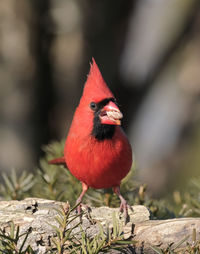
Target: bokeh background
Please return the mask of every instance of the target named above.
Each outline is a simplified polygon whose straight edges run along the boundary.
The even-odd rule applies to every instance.
[[[73,113],[79,101],[89,68],[89,63],[93,55],[99,67],[105,80],[117,98],[124,116],[123,125],[133,147],[138,179],[143,183],[147,183],[150,192],[156,197],[164,195],[176,186],[184,187],[190,177],[200,176],[200,21],[200,2],[196,0],[83,0],[8,0],[0,2],[0,170],[9,172],[13,168],[20,170],[33,171],[43,153],[41,147],[53,140],[59,140],[65,138],[72,119]]]

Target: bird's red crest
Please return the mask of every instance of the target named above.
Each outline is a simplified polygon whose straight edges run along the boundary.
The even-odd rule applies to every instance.
[[[96,102],[98,102],[106,98],[114,97],[114,96],[110,90],[105,82],[97,65],[94,59],[95,58],[92,58],[92,62],[90,66],[90,71],[86,82],[84,87],[83,94],[81,100],[82,103],[89,103],[93,101]]]

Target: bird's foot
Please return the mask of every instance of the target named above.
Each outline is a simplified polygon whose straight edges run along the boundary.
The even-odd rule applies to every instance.
[[[124,198],[121,202],[119,210],[120,213],[124,213],[125,223],[125,224],[129,222],[130,221],[130,217],[128,211],[129,208],[132,212],[133,211],[132,207],[129,205],[127,203],[125,199]]]
[[[82,214],[83,213],[83,209],[82,209],[83,207],[85,211],[86,209],[86,212],[90,213],[88,212],[91,212],[91,208],[87,205],[82,203],[83,202],[77,202],[77,206],[78,205],[76,209],[76,211],[78,214]]]
[[[92,224],[90,225],[94,225],[95,223],[94,219],[91,216],[91,211],[92,211],[91,207],[90,207],[87,205],[79,202],[78,204],[77,202],[78,206],[76,208],[76,212],[80,217],[80,221],[82,224],[82,216],[85,215],[85,216],[89,221]],[[82,208],[84,208],[84,212],[83,210]]]
[[[121,201],[120,207],[119,209],[120,213],[124,213],[125,220],[125,224],[129,222],[130,221],[130,217],[128,213],[128,209],[130,209],[132,212],[133,210],[131,206],[127,204],[127,202],[123,197],[120,192],[120,188],[119,186],[115,186],[114,188],[113,186],[113,190],[120,199]]]

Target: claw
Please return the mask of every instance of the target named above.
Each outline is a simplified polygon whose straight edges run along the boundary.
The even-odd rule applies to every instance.
[[[82,209],[81,202],[76,208],[76,213],[80,215],[81,215],[82,211]]]
[[[78,214],[82,214],[83,210],[82,207],[84,207],[87,212],[91,212],[91,208],[87,205],[79,202],[77,202],[77,204],[80,203],[79,204],[76,209],[76,211]]]

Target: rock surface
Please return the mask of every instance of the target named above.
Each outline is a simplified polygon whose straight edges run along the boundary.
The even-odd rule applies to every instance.
[[[20,225],[20,233],[27,232],[31,227],[31,232],[28,237],[26,244],[30,244],[34,251],[39,254],[42,254],[51,248],[52,238],[56,236],[55,231],[51,225],[59,226],[55,219],[57,212],[54,208],[58,209],[62,203],[51,200],[47,200],[34,198],[30,198],[20,201],[0,201],[0,227],[3,228],[7,231],[9,231],[9,222],[13,221],[15,225]],[[137,241],[137,246],[129,249],[126,253],[143,253],[143,250],[148,250],[148,253],[155,253],[149,249],[149,245],[164,247],[173,242],[178,242],[186,236],[189,236],[188,241],[191,242],[192,232],[195,228],[198,235],[197,234],[197,239],[199,239],[200,233],[200,218],[187,218],[164,220],[150,220],[150,213],[146,207],[138,205],[139,206],[133,206],[133,211],[129,211],[130,217],[130,222],[124,226],[123,217],[120,219],[123,224],[123,230],[125,234],[125,238],[131,238]],[[89,236],[93,236],[98,233],[99,227],[99,223],[103,226],[112,225],[113,219],[113,211],[118,215],[118,208],[98,207],[100,208],[92,208],[92,212],[90,214],[92,221],[87,216],[83,216],[82,221],[82,228]],[[78,218],[70,225],[73,226],[80,219]],[[112,251],[112,253],[120,253],[116,251]],[[79,237],[78,232],[76,237]]]

